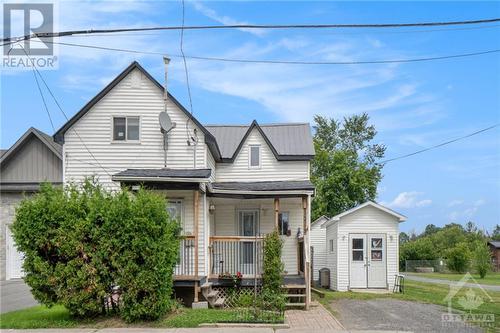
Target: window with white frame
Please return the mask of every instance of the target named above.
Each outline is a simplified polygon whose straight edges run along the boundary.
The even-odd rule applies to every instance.
[[[333,239],[330,239],[329,242],[329,252],[332,253],[334,252],[334,243]]]
[[[250,145],[249,148],[249,167],[252,168],[260,168],[261,164],[260,147],[261,149],[260,145]]]
[[[140,119],[137,115],[132,117],[113,117],[113,141],[138,141],[140,136]]]
[[[182,200],[168,200],[167,205],[167,211],[170,217],[170,218],[175,219],[183,228],[182,213]]]

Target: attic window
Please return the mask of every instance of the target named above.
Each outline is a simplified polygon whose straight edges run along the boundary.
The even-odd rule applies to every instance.
[[[260,146],[258,145],[250,145],[249,148],[249,167],[252,168],[260,168],[261,164],[260,151]]]
[[[139,141],[139,117],[113,117],[113,141]]]

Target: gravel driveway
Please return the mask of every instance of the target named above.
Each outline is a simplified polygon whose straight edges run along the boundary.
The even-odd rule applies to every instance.
[[[448,312],[446,308],[437,305],[389,299],[360,300],[342,299],[331,303],[334,310],[339,314],[337,318],[347,330],[391,330],[421,332],[482,332],[480,328],[460,327],[446,327],[442,325],[441,317],[442,313]]]

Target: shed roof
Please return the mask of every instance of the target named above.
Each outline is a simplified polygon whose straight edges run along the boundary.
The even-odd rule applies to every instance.
[[[366,202],[346,211],[339,214],[331,218],[325,225],[326,226],[330,225],[337,221],[341,218],[345,216],[353,213],[365,207],[370,206],[380,210],[384,212],[397,218],[398,218],[399,222],[404,222],[407,218],[407,217],[388,208],[372,201],[368,201]]]
[[[489,241],[488,243],[496,248],[500,248],[500,241]]]
[[[211,173],[211,169],[181,169],[162,168],[158,169],[127,169],[118,173],[112,176],[114,179],[130,177],[131,178],[155,178],[153,179],[162,178],[194,178],[205,179],[210,177]]]
[[[249,191],[253,192],[260,191],[292,191],[299,190],[314,191],[314,185],[310,181],[306,180],[307,181],[271,181],[249,182],[216,182],[211,184],[212,190],[216,191],[220,190],[229,191]]]

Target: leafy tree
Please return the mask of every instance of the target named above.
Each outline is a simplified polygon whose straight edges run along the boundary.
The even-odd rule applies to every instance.
[[[487,272],[491,270],[491,254],[489,249],[485,242],[477,242],[473,253],[473,257],[474,267],[477,272],[480,276],[481,279],[486,276]]]
[[[470,259],[471,257],[469,249],[466,243],[459,243],[454,247],[450,249],[446,253],[447,265],[449,269],[455,272],[462,273],[466,272],[469,266]]]
[[[126,321],[155,319],[166,313],[171,306],[172,276],[178,253],[178,224],[170,219],[165,209],[165,199],[158,195],[141,189],[135,194],[124,191],[113,193],[106,191],[94,182],[88,180],[80,186],[73,185],[63,189],[44,184],[38,194],[22,201],[16,212],[16,219],[12,226],[13,235],[19,250],[25,254],[24,269],[26,275],[25,280],[30,287],[35,298],[44,305],[51,306],[57,303],[64,305],[72,315],[89,317],[113,311],[119,312]]]
[[[377,133],[373,125],[368,124],[369,118],[367,114],[363,114],[344,118],[342,122],[317,115],[314,117],[315,123],[314,145],[316,154],[311,166],[311,179],[316,188],[316,195],[312,204],[313,220],[322,215],[333,216],[347,209],[351,208],[368,200],[374,200],[377,193],[377,186],[382,177],[382,165],[377,163],[384,155],[386,147],[381,144],[371,143]]]
[[[440,230],[442,229],[438,227],[433,224],[428,224],[430,225],[427,225],[422,235],[423,236],[428,236],[434,234]]]
[[[498,224],[497,223],[492,233],[491,238],[493,240],[495,240],[500,241],[500,225]]]
[[[404,232],[400,232],[399,237],[399,243],[400,245],[406,243],[410,241],[410,237]]]

